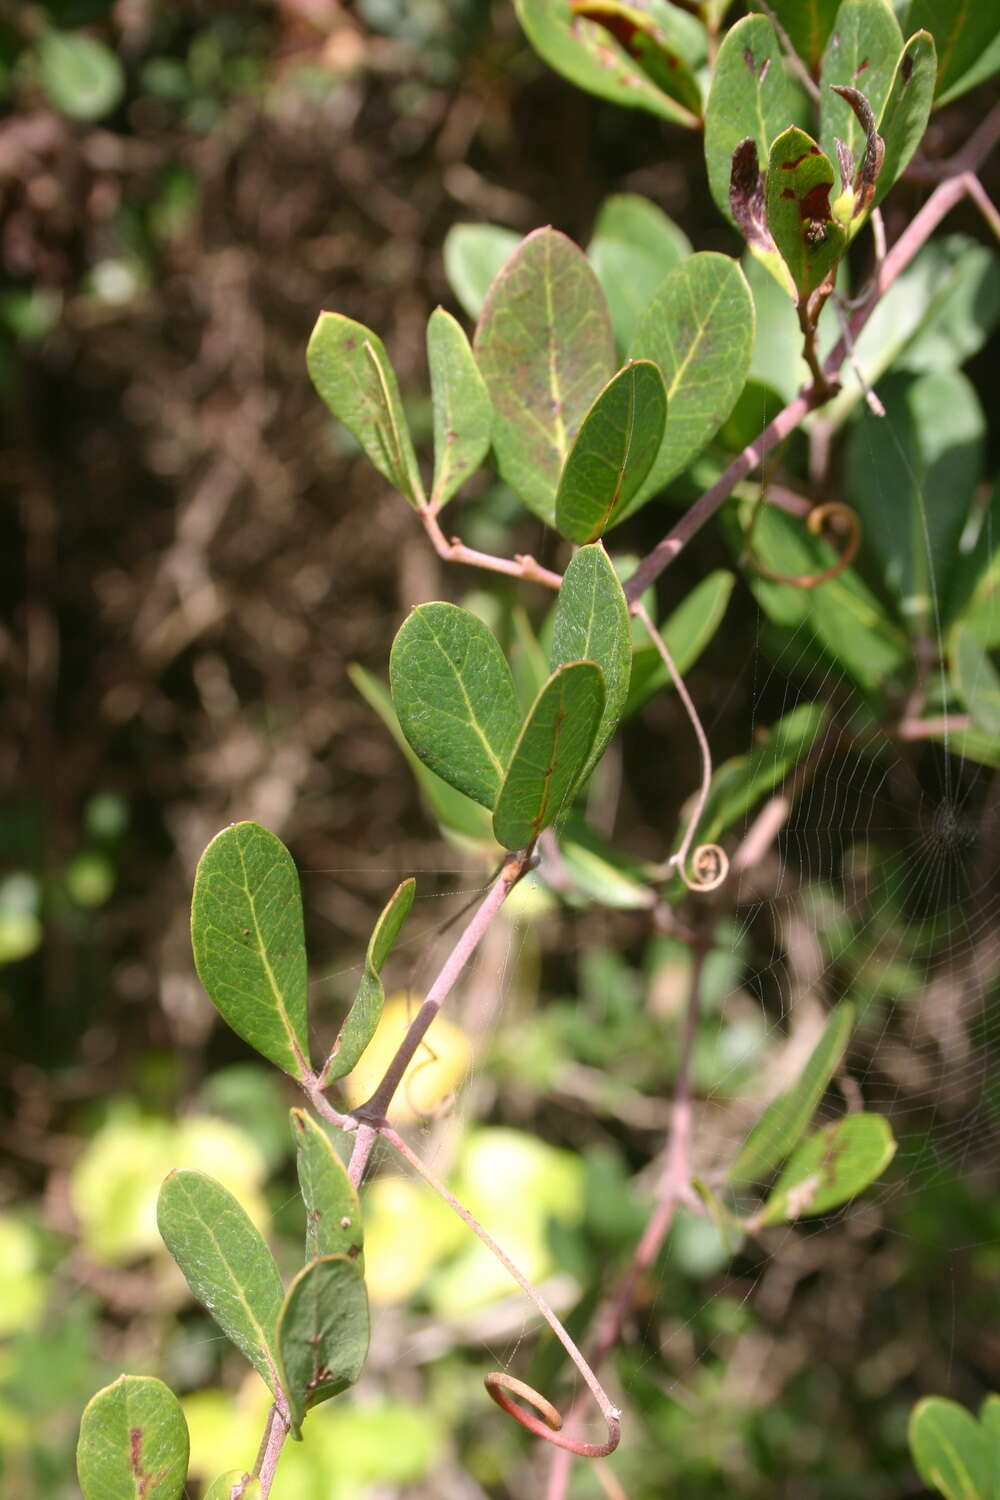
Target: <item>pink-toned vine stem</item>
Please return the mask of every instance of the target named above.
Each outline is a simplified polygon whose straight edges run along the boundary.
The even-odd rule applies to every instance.
[[[699,940],[692,949],[692,968],[665,1159],[655,1205],[620,1285],[597,1314],[593,1340],[587,1352],[595,1372],[618,1342],[641,1280],[655,1259],[669,1231],[678,1205],[694,1199],[691,1183],[692,1088],[691,1073],[694,1046],[701,1014],[701,984],[707,945]],[[555,1455],[546,1492],[546,1500],[565,1500],[573,1454],[568,1450]],[[567,1424],[579,1415],[582,1403],[574,1403]]]
[[[510,1402],[503,1400],[491,1389],[495,1399],[529,1431],[576,1456],[596,1458],[606,1456],[618,1446],[621,1431],[620,1412],[611,1401],[590,1365],[545,1298],[528,1280],[487,1231],[410,1148],[395,1130],[383,1124],[378,1132],[382,1138],[400,1154],[420,1177],[440,1196],[487,1247],[536,1307],[562,1345],[593,1397],[606,1423],[608,1436],[604,1442],[595,1444],[576,1439]]]
[[[532,855],[527,849],[507,856],[499,874],[453,948],[428,992],[376,1090],[364,1104],[354,1111],[354,1118],[359,1122],[348,1175],[356,1187],[360,1183],[389,1105],[428,1029],[463,970],[511,891],[531,864]]]

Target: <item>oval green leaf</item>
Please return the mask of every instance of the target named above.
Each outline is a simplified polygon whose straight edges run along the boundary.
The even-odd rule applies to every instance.
[[[636,360],[623,367],[601,391],[583,421],[563,470],[555,499],[555,524],[561,534],[581,544],[594,541],[622,517],[650,471],[662,443],[667,414],[667,399],[663,379],[657,366],[648,360]]]
[[[486,223],[454,225],[446,235],[443,248],[445,274],[452,292],[466,314],[474,321],[478,319],[489,287],[500,268],[519,243],[522,237],[512,230]]]
[[[345,1020],[322,1074],[323,1086],[350,1073],[366,1050],[376,1030],[384,1005],[384,992],[380,974],[382,966],[412,906],[415,893],[415,881],[411,877],[399,885],[380,915],[369,941],[364,972],[356,998]]]
[[[758,163],[767,162],[773,140],[784,128],[805,118],[806,108],[803,93],[791,78],[772,24],[765,16],[747,16],[727,31],[715,61],[705,117],[705,154],[710,188],[718,209],[734,226],[736,222],[730,200],[733,155],[739,145],[748,138],[755,142]]]
[[[358,1194],[326,1132],[305,1110],[293,1108],[290,1113],[296,1149],[297,1175],[306,1211],[306,1254],[309,1261],[328,1255],[344,1255],[352,1261],[360,1256],[363,1245],[363,1224]]]
[[[95,1394],[84,1409],[77,1448],[77,1472],[85,1500],[178,1500],[184,1491],[189,1453],[188,1428],[179,1402],[165,1384],[154,1378],[123,1375]]]
[[[238,1491],[241,1500],[261,1500],[262,1493],[260,1479],[250,1478],[244,1470],[232,1470],[214,1479],[205,1494],[202,1500],[232,1500],[233,1488],[242,1484],[242,1489]]]
[[[639,318],[669,270],[691,254],[692,248],[687,236],[656,204],[634,193],[609,196],[600,210],[586,254],[597,275],[606,296],[618,347],[625,351],[631,342]]]
[[[536,52],[554,69],[582,89],[623,106],[645,109],[671,121],[689,126],[697,124],[695,115],[657,87],[637,61],[630,57],[605,27],[584,16],[575,16],[570,0],[515,0],[516,13],[523,29]]]
[[[357,1265],[345,1256],[331,1254],[312,1261],[292,1280],[277,1319],[277,1340],[281,1363],[282,1386],[288,1400],[293,1429],[298,1430],[308,1409],[338,1394],[358,1379],[367,1355],[369,1340],[369,1317],[366,1287]]]
[[[993,1500],[994,1473],[988,1435],[967,1410],[954,1401],[939,1397],[929,1397],[917,1403],[911,1414],[908,1437],[914,1462],[923,1480],[936,1489],[948,1500]]]
[[[531,510],[551,525],[554,517],[556,491],[572,442],[595,397],[615,371],[614,344],[608,309],[600,284],[582,251],[561,233],[547,227],[530,234],[507,260],[489,290],[475,335],[475,354],[494,407],[493,447],[500,474]]]
[[[436,507],[443,506],[478,467],[489,450],[493,421],[492,404],[464,332],[451,314],[439,307],[430,317],[427,332],[427,346],[433,405],[435,466],[431,502]]]
[[[878,125],[885,147],[883,163],[877,183],[873,203],[877,206],[908,165],[924,136],[933,102],[937,62],[934,41],[928,31],[918,31],[907,41],[895,70],[893,80]]]
[[[568,803],[586,768],[602,716],[605,700],[603,674],[595,662],[579,661],[558,667],[539,694],[518,740],[496,802],[493,824],[497,841],[510,850],[522,849],[556,820]]]
[[[835,86],[854,88],[863,92],[877,122],[885,103],[903,47],[903,37],[896,17],[884,0],[842,0],[823,55],[820,77],[820,141],[827,156],[834,162],[837,158],[837,138],[847,146],[855,163],[861,163],[867,144],[865,131],[850,104],[833,91]]]
[[[625,510],[629,514],[667,485],[704,447],[729,416],[745,384],[753,349],[755,324],[753,300],[746,280],[737,262],[719,253],[696,253],[669,272],[640,321],[630,352],[631,359],[653,361],[662,372],[667,394],[667,417],[660,451],[647,478]]]
[[[394,370],[380,339],[367,327],[338,313],[321,312],[307,348],[307,366],[314,386],[329,409],[355,437],[372,463],[416,508],[424,502],[423,488]]]
[[[203,853],[195,876],[191,920],[192,943],[197,972],[210,999],[233,1030],[254,1049],[291,1075],[301,1078],[308,1072],[308,979],[300,889],[297,873],[289,852],[276,836],[254,822],[241,822],[221,831]]]
[[[493,808],[520,725],[513,678],[502,651],[488,628],[471,613],[448,603],[437,602],[416,607],[397,633],[390,655],[390,688],[400,727],[419,759],[450,784],[487,808]]]
[[[605,694],[604,706],[590,753],[580,777],[581,783],[591,773],[619,724],[628,692],[631,666],[631,645],[628,608],[622,585],[603,547],[596,543],[579,549],[565,570],[555,609],[549,662],[553,669],[574,661],[593,661],[602,670]]]
[[[896,1145],[888,1121],[881,1115],[858,1112],[813,1134],[795,1152],[785,1167],[756,1221],[757,1225],[766,1225],[826,1212],[856,1197],[885,1170],[895,1153]]]
[[[808,134],[797,127],[790,127],[774,141],[769,158],[765,191],[767,222],[776,246],[790,273],[800,302],[831,275],[847,244],[847,235],[841,224],[832,217],[830,195],[837,186],[833,165]]]
[[[728,1173],[729,1182],[758,1182],[788,1157],[807,1127],[845,1051],[854,1023],[855,1013],[853,1005],[843,1002],[832,1011],[822,1034],[794,1085],[774,1098],[748,1135]]]
[[[62,113],[76,120],[93,121],[104,117],[117,107],[125,92],[125,74],[118,56],[100,41],[81,33],[50,30],[43,33],[37,44],[39,79],[49,101]]]
[[[281,1278],[270,1250],[238,1201],[218,1181],[196,1170],[180,1169],[169,1174],[160,1189],[157,1206],[157,1225],[165,1244],[184,1275],[193,1294],[256,1369],[275,1396],[278,1392],[274,1324],[284,1296]]]

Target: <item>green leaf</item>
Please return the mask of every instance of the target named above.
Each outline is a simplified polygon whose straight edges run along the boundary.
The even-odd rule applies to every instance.
[[[1000,738],[1000,676],[989,657],[976,638],[969,630],[959,628],[955,633],[952,652],[952,677],[976,727],[987,735]]]
[[[887,414],[883,419],[863,408],[849,436],[846,458],[847,496],[862,520],[864,544],[877,559],[886,586],[911,630],[932,633],[937,627],[941,601],[948,596],[959,553],[959,542],[982,471],[986,426],[985,417],[972,384],[962,372],[945,370],[920,376],[890,376],[878,389]]]
[[[614,345],[607,305],[596,277],[581,250],[562,234],[548,227],[530,234],[508,259],[490,287],[476,332],[475,353],[495,410],[493,444],[500,474],[531,510],[552,524],[557,486],[574,437],[595,397],[614,372]]]
[[[928,31],[917,31],[906,43],[896,68],[892,84],[878,124],[878,129],[885,143],[885,154],[874,197],[874,206],[878,205],[906,168],[924,136],[932,104],[937,63],[933,39]]]
[[[606,199],[597,218],[587,255],[605,292],[618,347],[624,351],[630,344],[639,318],[668,271],[691,254],[691,245],[685,234],[651,201],[634,194],[619,194]]]
[[[515,747],[494,810],[494,829],[498,842],[512,850],[524,848],[557,819],[569,801],[587,765],[605,704],[603,673],[594,662],[580,661],[557,667],[538,696]]]
[[[216,1180],[196,1170],[181,1169],[171,1172],[163,1182],[157,1202],[157,1223],[161,1236],[195,1296],[256,1369],[274,1394],[278,1392],[275,1357],[274,1328],[283,1293],[281,1278],[271,1252],[238,1201]]]
[[[697,842],[714,842],[796,767],[813,745],[827,720],[829,708],[822,704],[802,704],[779,720],[771,729],[765,740],[748,753],[725,762],[715,773],[697,835]]]
[[[487,223],[454,225],[446,235],[443,248],[444,266],[449,286],[465,313],[474,321],[478,319],[489,287],[495,276],[522,238],[515,231]]]
[[[464,332],[450,313],[439,307],[430,317],[427,332],[427,345],[433,403],[435,464],[431,503],[443,506],[478,467],[489,450],[493,421],[492,404]]]
[[[291,1283],[277,1318],[277,1339],[281,1363],[282,1385],[288,1400],[293,1429],[297,1433],[308,1410],[339,1393],[357,1381],[367,1356],[369,1340],[369,1315],[365,1283],[356,1264],[343,1255],[326,1255],[307,1264]]]
[[[585,780],[597,763],[619,723],[628,691],[631,660],[631,647],[628,608],[621,583],[602,546],[595,544],[582,547],[572,558],[564,574],[554,613],[549,665],[554,669],[571,662],[588,660],[597,664],[603,675],[605,693],[604,706],[587,763],[579,779]]]
[[[570,0],[572,14],[578,25],[581,20],[595,21],[612,37],[655,85],[687,112],[678,122],[693,125],[702,113],[702,95],[695,71],[706,62],[709,36],[701,22],[666,0]]]
[[[794,1085],[775,1097],[749,1133],[728,1172],[728,1181],[736,1183],[758,1182],[788,1157],[805,1131],[844,1053],[854,1024],[855,1012],[853,1005],[843,1002],[832,1011],[822,1034]]]
[[[486,626],[472,614],[448,603],[432,603],[415,608],[397,633],[390,655],[390,681],[393,703],[404,734],[420,760],[455,787],[488,808],[493,808],[520,725],[513,676],[496,640]]]
[[[261,1500],[262,1494],[260,1479],[248,1478],[246,1471],[236,1469],[221,1475],[214,1480],[206,1491],[203,1500],[231,1500],[232,1491],[234,1487],[242,1482],[244,1486],[241,1492],[241,1500]]]
[[[380,971],[411,909],[415,893],[415,880],[408,878],[397,887],[380,915],[369,940],[364,971],[356,998],[345,1020],[323,1071],[322,1080],[324,1086],[349,1074],[354,1068],[372,1040],[381,1017],[385,999]]]
[[[519,21],[533,48],[551,67],[582,89],[623,106],[645,109],[675,123],[691,126],[696,125],[696,116],[656,86],[639,63],[633,59],[604,26],[584,16],[574,15],[571,0],[515,0],[515,8]]]
[[[372,463],[416,508],[424,501],[424,492],[394,370],[380,339],[367,327],[335,312],[321,312],[307,348],[307,366],[314,386],[329,409],[355,437]]]
[[[956,1402],[940,1397],[929,1397],[918,1402],[911,1413],[908,1437],[914,1462],[923,1480],[936,1489],[948,1500],[993,1500],[993,1471],[988,1437],[970,1413]]]
[[[153,1378],[123,1375],[93,1396],[83,1412],[77,1449],[77,1472],[85,1500],[177,1500],[184,1492],[189,1452],[188,1428],[179,1401],[162,1381]]]
[[[571,812],[560,829],[559,852],[562,879],[556,882],[557,892],[573,904],[582,904],[576,897],[618,910],[650,910],[658,899],[641,863],[610,844],[581,819]],[[547,879],[544,861],[538,873],[542,880]],[[567,890],[567,878],[572,889]]]
[[[898,21],[886,0],[842,0],[823,54],[820,77],[820,143],[831,161],[837,161],[837,138],[846,145],[857,164],[863,159],[867,144],[865,130],[848,101],[833,92],[834,87],[850,87],[863,93],[877,122],[889,92],[903,45],[903,38]]]
[[[757,1219],[757,1224],[766,1225],[827,1212],[857,1196],[885,1170],[895,1153],[896,1145],[888,1121],[882,1116],[870,1113],[856,1113],[815,1133],[801,1144],[786,1165]]]
[[[36,45],[40,81],[45,94],[56,109],[75,120],[94,121],[106,116],[118,106],[125,92],[125,74],[118,56],[101,42],[82,33],[49,30],[43,33]]]
[[[771,0],[770,7],[783,27],[799,57],[813,70],[818,66],[837,17],[839,0]]]
[[[363,1224],[358,1194],[326,1131],[305,1110],[294,1108],[290,1111],[293,1137],[295,1141],[297,1175],[306,1212],[306,1255],[308,1260],[331,1254],[344,1255],[353,1260],[360,1256],[363,1246]]]
[[[628,363],[600,392],[583,421],[561,475],[555,499],[555,524],[560,533],[578,543],[593,542],[621,519],[646,478],[661,447],[667,415],[667,400],[663,379],[657,366],[646,359]]]
[[[987,1442],[989,1460],[994,1478],[994,1500],[1000,1500],[1000,1394],[990,1393],[980,1407],[979,1420]]]
[[[199,977],[210,999],[233,1030],[260,1054],[299,1079],[308,1072],[308,981],[300,887],[293,860],[281,840],[260,825],[248,821],[229,826],[212,839],[198,863],[193,892],[191,926],[194,957]]]
[[[936,90],[940,104],[959,96],[972,86],[966,78],[972,72],[974,83],[986,76],[978,66],[984,54],[995,49],[1000,23],[995,7],[988,3],[972,3],[968,0],[910,0],[906,13],[906,25],[909,30],[926,30],[933,37],[937,55]],[[1000,66],[1000,57],[993,65]]]
[[[629,357],[652,360],[662,371],[667,393],[667,419],[661,448],[649,476],[627,509],[632,512],[674,478],[704,447],[729,416],[743,388],[749,368],[754,339],[754,308],[747,282],[735,260],[712,252],[696,253],[669,272],[639,323]]]
[[[848,243],[845,229],[831,216],[830,193],[835,185],[834,167],[807,132],[793,126],[781,134],[773,143],[768,163],[765,194],[767,222],[777,248],[790,273],[800,302],[829,277]]]
[[[660,631],[681,676],[695,663],[717,631],[726,612],[736,577],[726,570],[716,570],[700,581],[673,611]],[[644,645],[633,652],[628,695],[623,718],[639,710],[657,691],[673,689],[673,681],[656,647]]]
[[[428,806],[445,834],[462,845],[479,849],[485,844],[494,849],[491,818],[484,808],[431,771],[419,760],[402,731],[389,692],[383,684],[357,663],[348,666],[348,676],[361,695],[382,720],[409,763]]]
[[[773,139],[790,124],[805,119],[806,105],[803,93],[791,77],[771,21],[762,16],[749,16],[737,22],[726,34],[716,57],[705,115],[705,153],[710,189],[718,209],[732,224],[737,225],[730,199],[733,155],[739,145],[748,138],[755,142],[758,163],[767,163]]]

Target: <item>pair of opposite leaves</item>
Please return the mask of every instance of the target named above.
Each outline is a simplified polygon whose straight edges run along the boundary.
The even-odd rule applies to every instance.
[[[628,610],[622,586],[602,546],[595,544],[580,548],[563,577],[554,616],[549,675],[522,723],[513,676],[504,654],[489,629],[469,611],[441,602],[416,607],[398,632],[390,657],[390,686],[399,725],[416,755],[435,773],[493,813],[493,830],[499,844],[514,851],[526,847],[559,816],[599,760],[623,713],[628,693],[632,657]]]

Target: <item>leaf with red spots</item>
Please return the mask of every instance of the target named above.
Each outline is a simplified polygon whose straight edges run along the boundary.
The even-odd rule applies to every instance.
[[[695,127],[698,119],[691,109],[658,87],[641,63],[631,56],[613,30],[584,14],[575,14],[571,0],[515,0],[515,8],[521,25],[535,51],[554,69],[582,89],[626,107],[642,108],[678,124]],[[631,0],[630,10],[650,10],[649,0],[642,3]],[[610,3],[601,8],[606,14],[623,7]]]
[[[358,1195],[326,1131],[305,1110],[293,1108],[290,1113],[296,1148],[297,1175],[306,1211],[306,1255],[309,1260],[328,1254],[343,1254],[354,1261],[360,1257],[363,1243],[362,1219]]]
[[[735,225],[738,221],[729,197],[734,153],[749,138],[755,143],[758,162],[766,164],[773,140],[788,124],[804,122],[808,112],[804,93],[791,76],[772,24],[764,16],[752,16],[740,20],[726,34],[716,58],[705,114],[705,155],[710,188],[717,207]]]
[[[809,135],[795,126],[781,134],[772,146],[767,170],[766,205],[768,223],[776,245],[789,270],[800,300],[804,299],[830,275],[843,252],[847,239],[845,230],[831,215],[830,195],[835,183],[835,173],[832,164]]]
[[[155,1378],[123,1375],[93,1396],[83,1413],[77,1450],[77,1472],[85,1500],[178,1500],[184,1491],[189,1453],[188,1429],[179,1401],[167,1387]]]
[[[276,1334],[280,1361],[282,1386],[288,1400],[293,1430],[297,1432],[308,1410],[344,1390],[358,1379],[367,1355],[369,1340],[369,1313],[365,1284],[357,1264],[346,1256],[330,1255],[313,1260],[300,1271],[289,1287],[277,1319]]]
[[[694,71],[707,57],[707,33],[699,20],[664,0],[570,0],[573,15],[598,22],[638,64],[656,86],[697,118],[702,114],[702,94]]]
[[[898,22],[884,0],[842,0],[823,57],[820,78],[820,144],[831,160],[836,157],[838,139],[843,142],[858,163],[862,160],[868,144],[865,126],[847,98],[833,91],[839,88],[855,89],[865,96],[877,123],[886,100],[903,46],[903,37]]]

